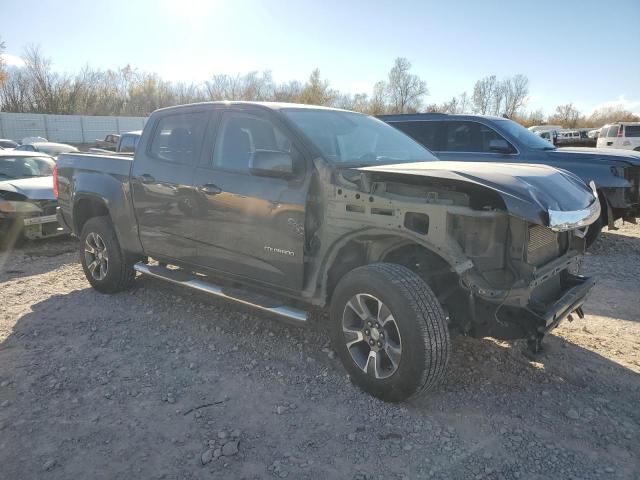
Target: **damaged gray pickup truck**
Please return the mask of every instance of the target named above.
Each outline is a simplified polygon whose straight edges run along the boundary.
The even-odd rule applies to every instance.
[[[137,272],[247,305],[303,325],[317,307],[329,307],[328,329],[334,348],[354,382],[369,393],[387,401],[400,401],[424,393],[445,375],[452,333],[508,339],[527,338],[536,349],[544,334],[570,315],[583,316],[582,305],[595,280],[577,274],[586,228],[600,216],[600,205],[592,189],[572,174],[543,165],[442,162],[403,133],[372,117],[347,111],[302,105],[234,102],[215,102],[176,107],[154,111],[145,127],[134,158],[83,154],[61,154],[56,173],[59,221],[80,238],[80,257],[87,279],[99,292],[112,293],[130,287]]]

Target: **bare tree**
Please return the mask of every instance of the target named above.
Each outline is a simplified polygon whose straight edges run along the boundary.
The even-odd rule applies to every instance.
[[[300,103],[317,105],[331,105],[334,100],[338,97],[338,92],[329,88],[329,81],[321,79],[320,70],[316,68],[311,74],[300,93],[299,100]]]
[[[469,97],[466,91],[459,96],[458,105],[458,112],[456,112],[462,114],[466,113],[469,113],[472,107],[471,99]]]
[[[504,111],[504,104],[507,94],[508,83],[508,79],[500,81],[496,81],[492,94],[491,105],[491,113],[496,116],[502,115]]]
[[[544,124],[545,118],[543,111],[539,108],[538,110],[530,112],[527,116],[527,120],[528,126],[540,125]]]
[[[372,95],[369,100],[366,112],[372,115],[381,115],[389,112],[389,108],[387,102],[387,89],[385,81],[378,81],[374,86]]]
[[[31,86],[29,80],[22,69],[13,69],[7,73],[5,80],[0,86],[0,110],[18,113],[30,112],[32,108],[31,93]]]
[[[386,86],[387,94],[390,103],[390,107],[394,113],[405,113],[411,111],[416,111],[420,109],[422,105],[424,96],[428,95],[428,90],[425,81],[418,76],[410,73],[411,64],[406,58],[398,57],[388,75],[388,82]]]
[[[505,79],[502,83],[502,87],[504,94],[504,108],[503,113],[510,118],[516,115],[517,112],[526,105],[529,91],[529,79],[524,75],[518,74],[510,78]]]
[[[6,67],[4,59],[2,55],[5,51],[6,50],[6,46],[5,42],[0,39],[0,86],[2,85],[6,78]]]
[[[622,121],[635,122],[640,121],[640,116],[637,115],[625,109],[623,104],[619,104],[601,108],[594,111],[588,118],[586,122],[588,126],[599,127],[605,124],[618,121]]]
[[[572,102],[564,105],[560,105],[556,107],[554,115],[549,119],[550,123],[558,123],[566,128],[575,128],[580,118],[580,113],[575,107]]]
[[[472,101],[475,112],[483,115],[488,114],[491,112],[492,107],[495,107],[494,95],[498,83],[495,74],[476,81],[473,91]]]

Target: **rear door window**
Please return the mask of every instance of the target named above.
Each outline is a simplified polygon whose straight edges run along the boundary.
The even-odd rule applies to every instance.
[[[640,125],[629,125],[625,126],[625,136],[628,137],[640,137]]]
[[[491,128],[477,122],[459,122],[445,122],[446,129],[445,144],[444,151],[490,153],[491,151],[489,147],[491,140],[505,139]]]
[[[391,125],[405,133],[424,146],[432,150],[438,150],[438,128],[441,124],[441,122],[429,121],[415,121],[413,122],[392,122]]]
[[[168,115],[160,119],[156,127],[150,146],[150,154],[157,159],[180,164],[193,164],[200,154],[207,122],[207,112],[193,112],[181,114]]]

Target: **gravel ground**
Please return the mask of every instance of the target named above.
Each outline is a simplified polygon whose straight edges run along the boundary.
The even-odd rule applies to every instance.
[[[77,262],[75,241],[67,239],[32,244],[0,257],[0,475],[4,479],[208,479],[212,478],[371,479],[417,478],[488,479],[640,479],[640,281],[640,226],[624,225],[618,231],[605,233],[585,260],[585,272],[597,274],[600,280],[587,305],[587,318],[566,323],[545,339],[545,353],[532,359],[521,343],[455,338],[447,381],[421,401],[399,405],[385,404],[362,393],[352,385],[330,347],[322,322],[299,330],[237,307],[151,279],[139,278],[133,291],[109,297],[91,290]]]

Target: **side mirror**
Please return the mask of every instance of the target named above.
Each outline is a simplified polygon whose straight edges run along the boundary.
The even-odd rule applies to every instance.
[[[492,139],[489,143],[489,151],[506,154],[512,153],[512,149],[508,142],[503,139]]]
[[[293,165],[293,156],[288,152],[269,150],[256,150],[251,156],[249,164],[249,169],[250,173],[257,176],[261,176],[285,178],[290,177],[294,174]]]

